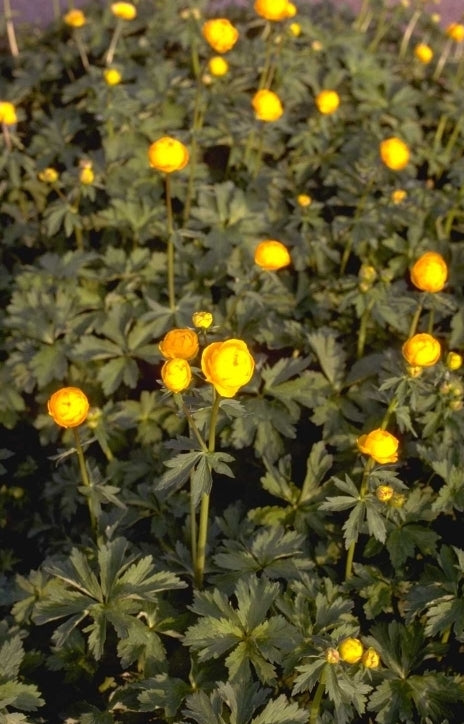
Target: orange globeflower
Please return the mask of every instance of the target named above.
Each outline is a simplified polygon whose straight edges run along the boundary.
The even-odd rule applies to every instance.
[[[265,89],[261,89],[252,97],[252,106],[255,112],[256,118],[261,121],[270,122],[278,120],[283,115],[283,107],[280,99],[277,94],[272,91]]]
[[[78,28],[83,26],[87,23],[85,15],[82,10],[78,9],[72,9],[63,16],[63,20],[65,24],[69,26],[74,28]]]
[[[397,137],[391,137],[384,140],[380,143],[380,155],[383,162],[389,169],[397,171],[404,169],[410,161],[410,152],[406,143]]]
[[[210,19],[204,23],[202,29],[202,33],[204,38],[215,51],[219,53],[224,53],[232,49],[239,37],[239,32],[228,19],[224,18]]]
[[[199,341],[196,332],[188,328],[175,328],[166,333],[166,334],[159,344],[158,347],[162,355],[167,359],[177,358],[178,359],[191,360],[197,355],[199,348]]]
[[[385,430],[378,428],[370,432],[359,437],[357,441],[357,446],[361,453],[368,455],[380,464],[385,464],[397,462],[398,457],[398,451],[399,442],[397,438]]]
[[[324,90],[316,95],[315,102],[317,107],[320,113],[324,115],[331,115],[336,111],[340,104],[340,98],[337,92],[333,90]]]
[[[156,169],[165,173],[171,173],[178,170],[182,170],[187,164],[189,160],[189,153],[187,148],[178,140],[168,136],[164,136],[159,139],[150,145],[148,152],[149,163],[151,167]]]
[[[0,123],[6,126],[15,125],[17,122],[17,116],[15,107],[13,103],[6,101],[0,101]]]
[[[455,22],[448,25],[446,29],[446,34],[456,42],[461,43],[464,39],[464,25]]]
[[[441,291],[446,283],[448,275],[448,267],[443,257],[438,252],[428,251],[423,254],[414,264],[410,273],[412,282],[419,290],[433,293]]]
[[[211,383],[219,394],[227,398],[233,397],[243,385],[247,384],[252,378],[254,370],[254,360],[245,342],[238,339],[230,339],[223,342],[214,342],[208,345],[203,351],[201,359],[201,367],[207,381]]]
[[[362,642],[356,638],[350,637],[343,640],[338,647],[338,651],[342,660],[350,664],[356,664],[362,659],[364,649]]]
[[[264,270],[271,271],[275,271],[288,266],[291,262],[291,258],[286,246],[279,241],[275,240],[264,240],[258,244],[255,251],[254,258],[255,263]]]
[[[137,13],[137,9],[132,3],[126,2],[115,2],[111,4],[111,11],[115,17],[124,20],[132,20],[136,17]]]
[[[254,7],[256,13],[267,20],[276,21],[285,20],[288,16],[288,10],[289,0],[255,0]]]
[[[404,358],[410,365],[420,367],[426,367],[435,365],[441,357],[441,347],[440,342],[431,335],[427,333],[419,333],[408,339],[402,346],[402,353]]]
[[[76,387],[64,387],[52,394],[47,403],[48,408],[48,412],[52,417],[55,423],[65,428],[73,428],[78,426],[86,420],[89,409],[89,403],[87,398],[83,391]]]
[[[172,392],[179,393],[188,388],[192,379],[192,372],[188,361],[184,359],[173,358],[166,361],[161,370],[161,374],[162,380],[166,388]]]

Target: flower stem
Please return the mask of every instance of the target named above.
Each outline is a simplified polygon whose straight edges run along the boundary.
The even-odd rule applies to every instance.
[[[409,338],[413,336],[416,332],[417,327],[422,310],[424,300],[424,296],[421,295],[420,299],[411,323],[408,335]]]
[[[167,231],[168,235],[167,242],[167,267],[168,287],[169,305],[171,310],[174,311],[176,306],[175,297],[174,268],[174,231],[172,206],[171,183],[169,174],[165,174],[166,205],[167,217]]]
[[[86,466],[84,454],[78,430],[78,428],[72,428],[74,436],[76,450],[78,458],[79,466],[83,485],[91,492],[92,487]],[[87,495],[87,501],[91,525],[94,536],[98,541],[98,520],[91,497]]]
[[[410,20],[405,30],[400,46],[399,53],[399,57],[403,58],[405,54],[411,37],[414,30],[419,19],[421,14],[421,10],[417,9],[412,15]]]
[[[369,458],[366,463],[364,469],[359,494],[359,499],[363,499],[367,491],[369,476],[374,464],[373,458]],[[345,567],[345,582],[352,576],[352,568],[356,544],[356,540],[353,540],[348,549]]]
[[[17,57],[19,54],[19,49],[17,43],[10,0],[3,0],[4,12],[6,28],[7,36],[10,49],[11,53],[13,57]]]
[[[80,28],[76,28],[74,33],[74,37],[79,53],[83,67],[88,72],[90,68],[90,64],[89,63],[87,54],[82,37],[80,33]]]
[[[321,674],[319,682],[313,699],[311,704],[309,720],[309,724],[317,724],[317,722],[319,715],[320,706],[325,689],[325,670],[323,670]]]
[[[106,65],[110,65],[112,63],[115,53],[117,44],[122,31],[123,26],[123,22],[119,18],[115,27],[106,55],[105,61]]]
[[[187,224],[190,214],[196,168],[198,141],[198,137],[203,124],[204,116],[201,106],[202,95],[201,72],[200,70],[197,81],[193,117],[191,146],[188,183],[183,214],[183,220],[184,226]]]
[[[447,43],[445,45],[436,65],[435,70],[432,76],[432,80],[437,80],[439,77],[450,54],[453,42],[453,38],[449,38]]]
[[[366,343],[367,326],[370,319],[370,314],[372,309],[374,305],[374,300],[370,300],[363,312],[361,318],[359,331],[358,335],[357,346],[357,358],[360,359],[364,353],[365,341]]]

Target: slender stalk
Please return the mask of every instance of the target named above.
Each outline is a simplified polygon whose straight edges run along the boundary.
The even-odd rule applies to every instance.
[[[355,20],[354,19],[353,27],[360,30],[364,22],[366,16],[369,10],[370,0],[363,0],[358,14]]]
[[[72,428],[74,436],[76,450],[78,458],[79,466],[83,485],[90,490],[92,486],[90,480],[87,469],[83,450],[78,430],[77,428]],[[98,520],[96,515],[91,497],[87,496],[87,501],[91,525],[93,533],[96,539],[98,539]]]
[[[174,311],[176,306],[175,295],[174,268],[174,231],[172,206],[171,183],[169,174],[165,174],[166,207],[167,215],[167,232],[168,236],[167,241],[167,267],[168,287],[169,305],[171,310]]]
[[[417,9],[412,15],[410,20],[404,32],[399,51],[399,57],[403,58],[406,52],[410,39],[418,21],[420,17],[421,13],[421,9]]]
[[[198,137],[203,125],[204,115],[201,107],[202,91],[201,74],[197,80],[193,117],[191,147],[190,152],[189,175],[185,202],[183,214],[183,222],[185,227],[190,215],[191,205],[193,193],[195,172],[196,172],[197,159]]]
[[[365,341],[366,343],[367,328],[370,318],[370,314],[374,305],[374,300],[370,300],[367,305],[362,314],[360,324],[357,343],[357,358],[360,359],[364,353]]]
[[[364,469],[358,498],[363,499],[367,493],[368,483],[370,473],[374,464],[373,458],[369,458],[366,463]],[[356,544],[356,540],[353,540],[350,545],[347,554],[345,569],[345,581],[349,579],[352,575],[352,568]]]
[[[353,218],[353,222],[352,229],[355,226],[364,209],[368,197],[374,183],[374,175],[369,180],[357,206]],[[353,238],[351,235],[345,247],[340,266],[340,276],[344,275],[346,266],[350,256],[353,244]]]
[[[10,151],[12,147],[11,136],[7,124],[3,123],[2,124],[2,132],[5,144],[6,147],[8,151]]]
[[[17,42],[16,37],[10,0],[3,0],[4,11],[6,27],[7,36],[11,54],[16,58],[19,54],[19,50]]]
[[[432,75],[432,80],[437,80],[439,77],[447,61],[452,48],[453,40],[452,38],[449,38],[443,49],[443,50],[438,60],[433,74]]]
[[[61,16],[61,8],[59,0],[52,0],[53,4],[53,12],[54,20],[57,21]]]
[[[76,28],[74,32],[74,37],[79,53],[83,67],[88,73],[90,66],[85,46],[79,28]]]
[[[325,670],[323,670],[321,674],[319,682],[313,699],[311,705],[310,709],[309,724],[317,724],[318,719],[319,715],[320,706],[325,689]]]
[[[118,41],[122,32],[123,25],[123,21],[119,18],[114,30],[106,55],[105,61],[106,65],[110,65],[113,61]]]
[[[416,332],[417,327],[422,310],[424,301],[424,295],[421,295],[414,315],[411,323],[408,335],[409,338],[413,336]]]
[[[76,226],[74,230],[76,242],[77,249],[80,251],[84,251],[83,236],[81,227]]]

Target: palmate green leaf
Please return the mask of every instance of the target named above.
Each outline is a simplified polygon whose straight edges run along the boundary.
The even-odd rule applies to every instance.
[[[386,679],[376,689],[370,697],[368,710],[376,712],[376,720],[381,724],[397,724],[397,722],[409,722],[416,719],[414,715],[417,711],[422,721],[445,722],[446,718],[453,715],[452,703],[462,702],[464,695],[463,683],[441,673],[426,673],[422,675],[414,675],[404,679]]]
[[[184,716],[188,719],[192,719],[198,724],[226,724],[220,713],[222,709],[222,705],[218,697],[213,698],[208,696],[204,691],[198,691],[186,698],[186,707],[183,711]]]
[[[112,715],[108,712],[104,712],[100,711],[97,707],[89,706],[90,711],[86,711],[85,713],[81,714],[79,720],[80,724],[112,724],[114,720]]]
[[[327,453],[326,446],[323,441],[318,441],[312,447],[306,463],[306,473],[302,487],[302,495],[299,500],[299,503],[302,504],[307,500],[311,499],[319,490],[320,484],[332,466],[333,460],[333,456]]]
[[[24,657],[24,651],[20,636],[16,635],[5,641],[0,648],[0,660],[2,663],[2,667],[0,670],[0,683],[1,683],[10,679],[14,679],[18,676],[20,665]]]
[[[365,520],[366,510],[366,504],[364,500],[357,503],[350,513],[343,526],[345,545],[347,550],[351,544],[357,541],[361,532],[363,532],[363,528]]]
[[[407,523],[390,531],[387,536],[386,541],[386,545],[393,566],[397,569],[401,568],[408,558],[414,557],[417,549],[424,555],[433,555],[436,550],[436,546],[440,536],[431,529],[417,523]]]
[[[250,720],[254,712],[264,704],[268,699],[269,690],[261,687],[258,682],[244,679],[239,679],[236,683],[228,682],[220,683],[214,693],[221,701],[224,707],[230,710],[230,724],[247,724]]]
[[[117,647],[117,651],[122,667],[127,669],[138,660],[142,660],[146,662],[150,660],[159,662],[165,660],[166,655],[166,651],[161,639],[155,631],[150,628],[144,623],[138,619],[131,617],[126,638],[121,636]],[[109,617],[111,621],[114,626],[114,617]]]
[[[262,712],[251,720],[251,724],[304,724],[307,720],[307,711],[300,708],[296,702],[290,702],[285,695],[281,695],[276,699],[268,701]]]
[[[32,724],[32,720],[25,715],[17,712],[4,713],[0,712],[0,724]]]
[[[101,382],[104,393],[109,396],[123,384],[132,389],[136,387],[139,377],[139,369],[135,360],[127,356],[113,358],[103,365],[98,372],[97,379]]]
[[[308,663],[297,666],[296,669],[299,672],[295,679],[292,691],[292,696],[306,691],[310,692],[317,684],[323,674],[330,665],[326,662],[325,658],[319,657]]]
[[[189,478],[192,471],[204,454],[198,451],[191,451],[193,452],[180,453],[169,460],[163,462],[168,469],[155,483],[155,490],[174,492],[178,490]]]
[[[307,339],[313,350],[316,354],[322,370],[327,379],[335,389],[340,389],[345,376],[346,354],[341,344],[337,341],[336,336],[332,329],[321,327],[317,331],[308,334]]]
[[[191,686],[184,681],[178,678],[171,677],[166,674],[159,674],[151,678],[144,680],[141,684],[142,690],[138,697],[140,704],[140,711],[147,712],[153,712],[159,709],[163,711],[166,718],[170,719],[175,716],[178,710],[185,698],[191,691]],[[196,692],[202,696],[205,692]],[[192,698],[188,697],[187,702]]]
[[[41,697],[38,688],[32,684],[27,684],[17,681],[8,681],[0,685],[0,710],[10,706],[24,711],[35,711],[45,703]]]

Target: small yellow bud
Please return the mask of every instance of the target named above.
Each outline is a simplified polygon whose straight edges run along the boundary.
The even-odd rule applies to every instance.
[[[312,201],[312,197],[306,194],[299,194],[297,197],[297,203],[302,207],[307,207],[311,205]]]
[[[458,370],[462,366],[463,358],[461,354],[451,351],[447,353],[446,361],[446,365],[449,370],[454,371]]]
[[[294,22],[290,24],[289,29],[291,34],[295,37],[299,37],[301,34],[301,27],[299,23]]]
[[[43,182],[51,184],[55,183],[58,179],[59,175],[55,168],[47,167],[38,173],[38,179]]]
[[[375,492],[377,499],[381,502],[387,502],[391,499],[394,494],[394,490],[391,486],[387,485],[381,485],[377,487]]]
[[[327,663],[331,664],[335,664],[339,663],[340,657],[339,651],[337,649],[333,648],[328,648],[325,653],[325,656]]]
[[[403,189],[395,189],[391,194],[391,199],[394,204],[397,205],[401,204],[407,197],[407,192]]]
[[[213,321],[213,316],[211,312],[205,311],[198,311],[192,314],[192,320],[193,323],[196,328],[204,329],[208,329],[212,325]]]
[[[377,651],[373,647],[369,647],[364,653],[361,660],[363,665],[367,668],[378,668],[380,661],[380,657]]]
[[[412,378],[416,378],[422,375],[423,371],[423,367],[420,366],[408,365],[407,364],[406,369],[408,376]]]
[[[106,68],[103,72],[104,79],[108,86],[113,86],[118,85],[122,79],[122,75],[117,69],[113,68]]]
[[[95,176],[92,166],[92,161],[81,161],[79,165],[80,165],[80,169],[79,178],[80,182],[84,185],[90,185],[94,182]]]

